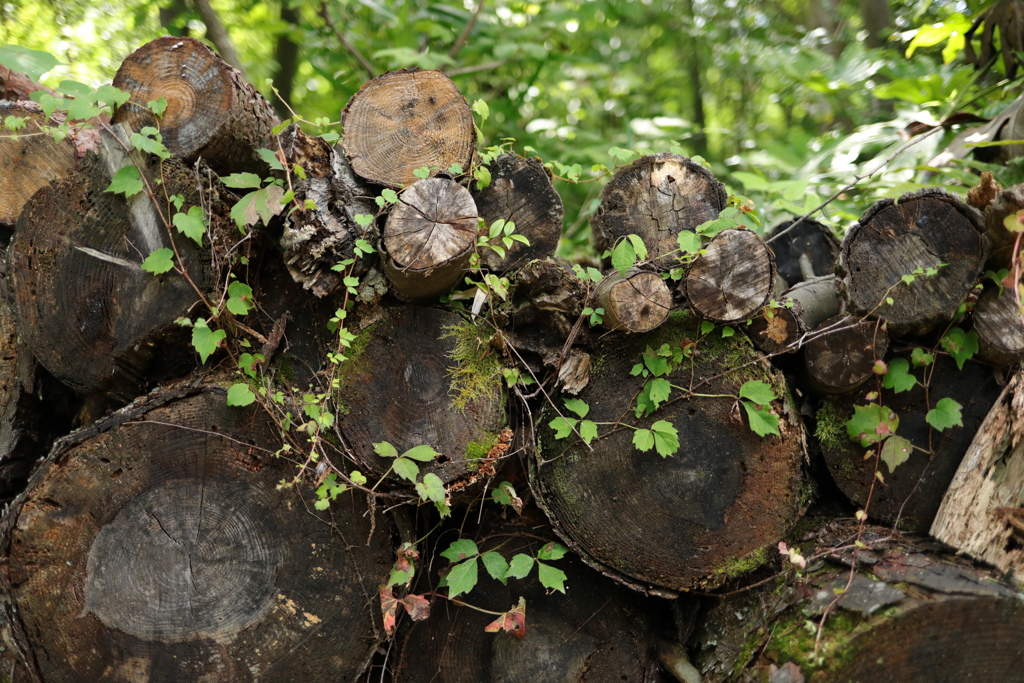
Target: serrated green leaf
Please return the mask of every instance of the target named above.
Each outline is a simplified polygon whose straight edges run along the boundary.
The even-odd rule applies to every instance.
[[[147,105],[154,115],[161,118],[165,111],[168,103],[165,97],[159,97],[158,99],[148,102]]]
[[[729,338],[735,334],[735,329],[730,326],[724,326],[721,330],[721,334],[722,338]]]
[[[459,562],[467,558],[475,556],[479,554],[479,550],[475,542],[470,539],[458,539],[450,544],[448,548],[440,554],[453,563]]]
[[[423,478],[421,482],[417,482],[415,486],[417,492],[421,499],[425,501],[429,500],[441,507],[446,507],[447,494],[442,481],[435,473],[427,473]]]
[[[225,304],[227,309],[234,315],[246,315],[253,308],[252,299],[252,289],[245,283],[235,280],[228,286],[228,293],[229,297]]]
[[[742,385],[739,391],[740,398],[746,398],[758,405],[767,405],[777,398],[774,392],[768,384],[761,380],[749,380]]]
[[[534,559],[528,555],[520,553],[513,556],[509,564],[509,568],[506,576],[511,578],[522,579],[528,575],[533,565]]]
[[[655,444],[654,433],[647,429],[638,429],[634,431],[632,442],[635,448],[643,452],[649,451]]]
[[[141,268],[146,271],[155,274],[160,274],[171,270],[174,266],[173,257],[174,255],[172,250],[168,248],[162,248],[151,253],[141,264]]]
[[[880,456],[883,462],[887,464],[889,472],[892,473],[897,467],[908,459],[913,447],[911,443],[906,439],[897,435],[893,435],[883,443]]]
[[[580,424],[579,429],[580,435],[584,442],[589,445],[593,439],[596,439],[598,435],[597,424],[589,420],[583,420]]]
[[[474,177],[477,182],[477,189],[480,190],[484,189],[490,185],[492,178],[490,171],[486,166],[479,166],[474,172]]]
[[[403,478],[411,482],[415,482],[419,474],[419,468],[414,461],[400,457],[394,460],[393,468],[394,472]]]
[[[680,445],[676,428],[670,422],[663,420],[659,420],[652,424],[651,428],[654,438],[656,452],[663,457],[668,457],[678,452]]]
[[[468,593],[474,588],[478,581],[478,565],[476,557],[470,559],[453,566],[446,576],[447,585],[449,589],[449,598],[454,598],[462,594]]]
[[[378,443],[374,443],[374,452],[381,457],[390,458],[397,458],[398,454],[397,450],[393,445],[388,442],[382,442]]]
[[[138,168],[134,165],[130,164],[118,170],[115,174],[105,192],[118,193],[124,194],[126,197],[130,197],[141,192],[144,186],[140,176]]]
[[[474,112],[481,117],[481,125],[489,118],[489,107],[485,100],[479,99],[474,101],[472,108],[473,112]]]
[[[585,402],[579,399],[565,399],[564,404],[567,409],[576,414],[581,418],[585,418],[590,409],[589,405]]]
[[[261,159],[272,169],[275,170],[283,171],[284,168],[277,156],[276,153],[271,150],[264,148],[256,150]]]
[[[854,415],[846,424],[847,433],[850,439],[862,446],[867,447],[879,442],[889,435],[896,432],[899,424],[899,418],[892,410],[876,403],[854,406]]]
[[[955,426],[963,426],[962,419],[962,405],[951,398],[947,397],[938,401],[935,407],[926,414],[926,421],[934,428],[940,431]]]
[[[702,247],[701,238],[695,231],[689,230],[683,230],[677,235],[677,240],[680,250],[685,254],[696,254]]]
[[[548,542],[538,553],[538,559],[545,560],[555,561],[560,559],[568,553],[568,549],[564,546],[555,542]]]
[[[506,560],[497,552],[490,551],[481,554],[481,559],[486,570],[491,577],[502,582],[503,584],[507,584],[507,574],[509,566]]]
[[[172,220],[174,226],[188,237],[192,239],[200,246],[202,246],[203,237],[206,231],[205,218],[202,207],[194,206],[189,209],[188,213],[175,213]]]
[[[201,362],[205,363],[208,358],[216,350],[220,343],[226,336],[226,331],[222,329],[215,330],[211,330],[205,320],[199,319],[194,324],[192,336],[192,344],[200,356]]]
[[[646,260],[648,253],[647,247],[643,241],[638,235],[630,234],[627,237],[633,248],[637,260],[643,261]]]
[[[629,239],[622,239],[615,247],[612,251],[611,258],[611,265],[618,270],[622,276],[625,276],[626,272],[633,267],[637,259],[637,256],[633,246]]]
[[[162,142],[162,136],[153,127],[145,127],[142,133],[133,133],[131,137],[131,143],[134,148],[150,154],[155,155],[162,159],[167,159],[171,156],[169,152]]]
[[[262,184],[260,177],[253,173],[237,173],[226,176],[221,179],[224,185],[228,187],[242,189],[260,188]]]
[[[374,219],[373,215],[365,214],[356,214],[354,217],[355,222],[362,228],[366,228],[373,223]]]
[[[892,390],[897,393],[908,391],[916,386],[917,380],[909,371],[910,363],[904,358],[895,358],[888,365],[888,371],[883,378],[883,386]]]
[[[919,347],[915,347],[912,352],[911,356],[911,360],[914,365],[924,366],[930,364],[934,361],[934,355]]]
[[[229,388],[227,395],[227,405],[232,406],[246,406],[251,404],[256,400],[256,396],[250,389],[248,385],[244,383],[236,383]]]
[[[27,48],[17,45],[11,44],[0,46],[0,63],[11,70],[26,74],[32,81],[38,81],[46,73],[62,63],[56,58],[47,52]]]
[[[741,402],[747,414],[751,430],[762,437],[769,435],[779,435],[779,418],[771,413],[767,405],[760,407],[749,401],[743,400]]]
[[[389,189],[383,189],[381,195],[387,203],[394,203],[398,201],[398,197],[397,193],[393,190]]]
[[[422,167],[420,168],[414,169],[413,174],[418,178],[422,179],[426,179],[430,174],[430,169],[426,167]]]
[[[427,462],[432,461],[436,458],[441,455],[430,446],[428,445],[420,445],[406,451],[402,456],[403,457],[423,462]]]
[[[958,365],[958,369],[962,369],[965,362],[977,353],[979,349],[978,338],[977,332],[972,329],[968,332],[954,326],[945,334],[941,340],[941,345],[954,359]]]
[[[670,397],[672,387],[670,382],[663,377],[649,379],[644,386],[642,392],[645,398],[645,404],[649,404],[652,408],[651,412],[656,409],[665,401]]]
[[[709,334],[713,330],[715,326],[713,322],[707,321],[703,321],[700,326],[700,333],[703,335]]]
[[[463,174],[463,167],[457,163],[452,163],[447,170],[451,175],[456,176]]]
[[[538,578],[543,586],[551,590],[556,590],[565,594],[565,589],[564,584],[567,578],[565,573],[562,570],[539,561],[537,562],[538,570]]]
[[[555,430],[555,439],[560,439],[568,437],[573,431],[573,429],[578,422],[578,420],[574,418],[568,418],[560,416],[555,418],[549,423],[549,427]]]

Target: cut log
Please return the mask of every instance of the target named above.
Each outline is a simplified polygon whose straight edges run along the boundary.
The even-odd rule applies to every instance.
[[[442,72],[434,70],[406,69],[383,74],[366,83],[350,100],[342,113],[344,135],[342,144],[355,172],[370,182],[395,188],[411,185],[417,181],[414,171],[420,168],[436,168],[446,172],[454,163],[468,172],[475,151],[476,137],[473,115],[468,103],[450,78]]]
[[[224,390],[209,389],[197,396],[179,399],[186,389],[156,395],[59,444],[5,519],[1,577],[16,642],[24,651],[34,681],[109,681],[353,681],[366,666],[380,637],[380,616],[374,608],[377,584],[394,559],[388,530],[378,519],[375,533],[360,497],[321,513],[314,510],[311,488],[279,488],[278,483],[295,475],[292,463],[273,454],[281,445],[280,430],[260,409],[227,408]]]
[[[496,617],[466,608],[434,602],[430,619],[413,625],[403,643],[396,683],[478,683],[485,680],[507,683],[535,683],[553,681],[568,683],[620,683],[624,681],[653,681],[658,669],[652,620],[656,606],[596,573],[569,555],[558,561],[546,563],[566,572],[565,593],[546,593],[533,573],[523,581],[512,579],[507,587],[481,573],[479,586],[463,599],[476,607],[503,613],[516,605],[520,597],[525,598],[525,636],[521,641],[508,632],[488,633],[483,630]],[[525,527],[497,528],[480,550],[497,552],[507,559],[519,553],[534,557],[543,544],[535,540],[538,531]]]
[[[977,431],[948,488],[930,531],[935,538],[976,559],[986,562],[1011,575],[1018,585],[1024,584],[1024,442],[1024,375],[1018,372],[1008,384]]]
[[[978,335],[979,353],[981,358],[997,366],[1007,366],[1024,360],[1024,322],[1020,308],[1011,290],[994,287],[982,295],[976,303],[973,316],[974,328]]]
[[[952,358],[937,354],[928,392],[919,384],[907,392],[895,393],[883,388],[882,404],[896,414],[899,421],[896,433],[918,449],[908,453],[908,459],[893,470],[879,462],[885,485],[876,482],[867,512],[874,519],[886,524],[894,524],[899,517],[901,529],[923,533],[929,528],[949,484],[975,433],[999,395],[999,388],[989,368],[970,361],[959,371]],[[847,438],[846,421],[854,415],[854,406],[866,404],[860,394],[827,401],[817,414],[819,423],[825,420],[828,430],[818,429],[819,434],[833,435],[821,442],[823,455],[833,479],[846,496],[857,505],[864,506],[874,477],[876,462],[874,450],[860,446]],[[932,429],[926,421],[928,410],[947,396],[962,405],[962,425],[939,431]],[[912,372],[919,382],[923,377],[923,370]],[[909,359],[909,352],[902,352],[898,357]],[[934,457],[929,456],[929,449],[934,449]]]
[[[240,72],[222,59],[203,43],[193,38],[165,36],[147,43],[126,58],[114,77],[113,86],[130,93],[130,101],[116,109],[112,118],[113,123],[126,123],[136,132],[147,126],[159,127],[164,144],[172,154],[180,156],[189,164],[201,156],[218,174],[243,171],[265,174],[269,168],[255,152],[261,148],[276,149],[271,129],[280,122],[271,106],[253,86],[245,82]],[[167,101],[166,109],[158,121],[147,104],[162,97]]]
[[[993,270],[997,270],[1010,267],[1013,257],[1013,249],[1016,242],[1017,234],[1009,230],[1004,223],[1005,219],[1010,215],[1017,214],[1024,209],[1024,184],[1018,184],[998,193],[984,208],[987,235],[990,242],[990,250],[987,267]]]
[[[468,190],[445,175],[419,181],[402,193],[387,218],[381,242],[384,273],[392,284],[396,296],[407,301],[420,301],[435,298],[450,291],[465,271],[476,243],[479,225],[476,206]]]
[[[890,530],[868,526],[862,539],[872,550],[857,550],[858,567],[850,583],[851,552],[830,549],[850,546],[849,539],[858,536],[855,526],[837,526],[799,544],[805,558],[819,551],[828,557],[808,565],[807,573],[790,573],[766,585],[718,601],[707,613],[691,643],[704,683],[769,680],[778,681],[902,683],[932,681],[982,681],[992,683],[1017,679],[1024,661],[1018,638],[1024,627],[1024,612],[1016,592],[987,571],[977,569],[957,558],[933,553],[934,542],[907,538],[898,542],[882,540],[892,536]],[[836,600],[819,638],[816,626],[825,607]]]
[[[63,176],[75,168],[79,156],[75,141],[79,141],[83,157],[94,138],[87,136],[70,136],[58,143],[44,130],[48,123],[39,106],[32,102],[13,103],[0,101],[0,166],[3,170],[3,181],[0,185],[0,225],[13,227],[24,205],[38,189]],[[22,127],[17,130],[12,130],[4,126],[4,121],[11,122],[10,117],[27,119]],[[48,122],[54,126],[60,123],[55,119]]]
[[[793,228],[793,220],[782,222],[775,226],[767,236],[766,241],[774,253],[777,271],[790,288],[800,282],[831,273],[840,250],[839,242],[829,227],[812,219],[806,218]]]
[[[836,316],[821,323],[814,331],[805,345],[805,362],[809,381],[808,386],[814,392],[826,395],[847,394],[855,391],[873,376],[873,367],[876,359],[883,359],[890,343],[885,329],[872,320],[858,320],[849,316]]]
[[[692,308],[705,318],[717,323],[737,323],[752,317],[767,304],[772,295],[775,279],[775,266],[773,253],[753,231],[740,229],[727,229],[715,236],[690,266],[682,283],[682,290]]]
[[[515,222],[515,232],[526,237],[530,245],[514,241],[503,258],[490,249],[482,254],[483,263],[492,271],[501,274],[521,267],[530,260],[546,258],[554,254],[560,238],[564,213],[561,199],[552,186],[549,173],[539,158],[525,158],[508,151],[487,166],[491,175],[491,183],[483,189],[477,189],[479,183],[473,183],[471,189],[480,215],[488,227],[499,219]]]
[[[42,365],[60,380],[81,389],[103,392],[124,403],[144,391],[150,378],[173,376],[195,362],[187,340],[188,331],[173,322],[181,316],[189,316],[198,298],[195,288],[173,269],[159,276],[141,269],[142,262],[154,250],[171,247],[169,234],[151,199],[142,191],[126,201],[124,195],[105,192],[116,170],[133,162],[112,134],[103,133],[103,156],[90,156],[82,162],[82,169],[37,192],[22,211],[10,249],[10,277],[19,335]],[[202,248],[179,234],[174,241],[192,282],[204,292],[218,284],[211,263],[211,247],[221,260],[238,230],[226,220],[228,209],[218,181],[200,176],[174,160],[142,167],[151,186],[162,170],[165,192],[183,195],[185,212],[192,206],[205,206],[213,218]],[[128,139],[127,129],[120,128],[123,141]]]
[[[783,298],[796,302],[800,307],[800,321],[805,330],[813,330],[820,326],[824,321],[839,314],[843,303],[840,291],[840,283],[838,278],[833,275],[828,275],[820,277],[808,279],[791,287],[783,293]]]
[[[357,255],[354,249],[359,238],[376,245],[377,233],[374,221],[362,226],[354,219],[358,215],[375,217],[377,210],[373,192],[354,175],[343,155],[322,138],[305,135],[296,123],[281,132],[281,145],[288,162],[303,167],[306,178],[293,180],[294,190],[300,205],[306,200],[314,201],[316,207],[296,209],[287,217],[281,243],[286,264],[294,279],[318,296],[325,297],[341,288],[344,274],[331,269],[346,259],[355,259],[355,263],[345,271],[358,278],[377,262],[375,254]]]
[[[681,266],[677,235],[683,230],[691,230],[708,221],[717,218],[726,205],[727,196],[724,186],[704,167],[681,155],[663,153],[643,157],[618,171],[602,192],[602,202],[591,220],[596,246],[599,253],[611,248],[621,239],[630,234],[637,234],[648,247],[649,256],[660,271]]]
[[[805,331],[800,321],[802,310],[798,302],[787,299],[783,299],[778,306],[767,306],[753,318],[751,323],[745,328],[748,335],[756,347],[767,354],[772,355],[787,353],[794,353],[799,350],[801,339]]]
[[[973,287],[982,270],[987,254],[984,236],[985,226],[982,216],[975,210],[941,189],[928,189],[899,198],[881,200],[869,209],[845,237],[836,271],[842,279],[845,295],[852,313],[859,315],[876,315],[887,322],[889,334],[896,336],[926,334],[940,324],[950,320]],[[934,268],[939,272],[928,276],[923,271]],[[901,279],[905,276],[914,277],[909,284]]]
[[[658,327],[667,319],[672,308],[672,295],[661,274],[632,269],[623,276],[617,271],[612,272],[599,283],[595,291],[595,308],[603,308],[603,325],[609,329],[637,333],[648,332]]]
[[[421,463],[421,473],[433,472],[446,484],[475,473],[499,438],[505,422],[504,395],[500,358],[488,341],[494,331],[465,321],[456,314],[430,308],[400,306],[384,308],[380,319],[364,328],[348,353],[349,358],[340,368],[340,382],[337,397],[340,428],[357,459],[370,471],[382,475],[394,461],[375,455],[373,444],[387,440],[401,453],[416,446],[429,445],[442,454],[432,463]]]
[[[759,566],[797,518],[803,439],[802,425],[783,397],[770,406],[781,415],[780,436],[759,437],[751,431],[745,411],[733,399],[716,397],[735,395],[748,379],[767,381],[778,396],[787,396],[781,377],[740,334],[724,339],[712,334],[698,344],[692,356],[666,377],[669,382],[709,396],[672,399],[646,418],[635,419],[631,403],[646,381],[630,371],[640,361],[646,348],[690,348],[699,335],[696,316],[682,314],[647,335],[606,336],[594,349],[589,382],[578,397],[590,407],[586,418],[601,426],[590,448],[575,434],[558,441],[550,424],[555,414],[549,409],[538,422],[539,449],[531,471],[532,489],[561,537],[590,565],[635,588],[660,594],[717,586]],[[632,445],[634,431],[615,424],[647,429],[663,419],[677,429],[680,451],[667,459],[652,449],[642,453]],[[554,397],[561,410],[565,414],[561,397]]]

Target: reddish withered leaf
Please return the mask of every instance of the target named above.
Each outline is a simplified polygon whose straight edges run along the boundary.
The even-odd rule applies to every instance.
[[[419,595],[409,594],[400,602],[413,621],[421,621],[427,619],[430,613],[430,604],[427,599]]]
[[[398,600],[394,598],[391,586],[380,586],[380,596],[381,606],[385,630],[388,636],[393,635],[396,625],[396,613],[398,604]]]
[[[485,632],[497,632],[503,630],[511,633],[521,640],[525,638],[526,630],[525,618],[526,604],[525,599],[520,597],[517,605],[507,612],[503,613],[500,617],[490,624],[485,627]]]

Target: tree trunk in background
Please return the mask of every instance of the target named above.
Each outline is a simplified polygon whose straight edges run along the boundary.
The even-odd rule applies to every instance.
[[[213,8],[209,0],[191,0],[197,12],[206,26],[206,37],[213,43],[219,54],[226,62],[238,70],[246,81],[245,70],[231,39],[217,12]]]
[[[893,22],[888,0],[859,0],[860,15],[867,34],[865,41],[866,46],[873,48],[882,48],[886,43],[893,27]]]
[[[288,0],[281,0],[280,20],[287,25],[278,37],[275,53],[276,60],[278,67],[272,78],[278,95],[273,101],[276,111],[282,119],[291,118],[291,113],[286,105],[291,105],[292,91],[298,64],[299,45],[291,39],[289,32],[297,29],[300,18],[300,9],[288,6]]]
[[[188,17],[187,16],[188,8],[186,0],[169,0],[165,6],[160,7],[159,12],[159,19],[160,23],[165,29],[168,35],[180,37],[189,35]]]
[[[691,140],[696,155],[706,158],[709,156],[706,128],[706,117],[704,105],[704,93],[701,76],[700,44],[697,37],[699,33],[695,23],[695,13],[693,0],[685,0],[684,4],[689,28],[692,32],[688,41],[690,48],[687,54],[687,68],[693,100],[693,122],[695,131]]]

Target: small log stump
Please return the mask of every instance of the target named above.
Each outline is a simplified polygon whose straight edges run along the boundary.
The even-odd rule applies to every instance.
[[[979,339],[979,354],[981,358],[997,366],[1007,366],[1024,360],[1024,322],[1013,292],[1008,289],[1001,291],[997,286],[982,295],[976,303],[973,316],[975,329]]]
[[[706,168],[681,155],[663,153],[643,157],[619,170],[603,191],[601,204],[591,220],[596,246],[599,253],[611,248],[621,239],[630,234],[637,234],[648,247],[649,256],[660,271],[681,266],[676,235],[683,230],[691,230],[708,221],[717,218],[726,205],[727,197],[724,186]]]
[[[800,282],[831,273],[840,250],[840,244],[829,227],[815,220],[807,218],[791,229],[794,220],[785,221],[776,225],[766,237],[766,241],[774,253],[777,271],[790,288]]]
[[[717,323],[737,323],[752,317],[767,304],[772,294],[775,281],[775,267],[773,254],[759,237],[750,230],[728,229],[716,235],[689,267],[681,287],[691,307],[703,317]]]
[[[884,388],[881,396],[883,405],[893,411],[899,419],[897,434],[924,451],[915,450],[892,472],[883,462],[878,465],[886,482],[884,486],[876,484],[867,512],[872,518],[886,524],[894,524],[899,517],[901,529],[924,533],[930,527],[945,493],[972,439],[999,395],[1000,390],[990,369],[979,363],[967,362],[962,370],[958,370],[954,361],[945,355],[937,355],[928,393],[920,384],[908,391],[896,393]],[[845,422],[854,415],[854,405],[864,405],[863,395],[855,394],[827,402],[818,412],[819,423],[824,417],[832,427],[829,431],[834,437],[822,442],[822,452],[832,478],[847,497],[857,505],[864,506],[874,476],[876,461],[874,457],[865,459],[866,452],[876,453],[847,439]],[[929,408],[947,396],[962,404],[962,426],[951,427],[939,432],[930,427],[925,418]],[[912,372],[920,382],[924,371],[917,370]],[[909,360],[909,351],[896,356]],[[929,448],[934,448],[935,457],[929,457]]]
[[[366,83],[350,100],[342,113],[344,135],[342,144],[355,172],[370,182],[394,188],[411,185],[417,181],[414,171],[420,168],[437,168],[445,172],[455,163],[468,172],[475,149],[476,136],[472,110],[452,80],[444,73],[434,70],[405,69],[383,74]]]
[[[362,497],[352,498],[321,513],[314,510],[310,487],[279,488],[277,483],[294,475],[294,465],[273,453],[281,444],[280,431],[260,409],[228,408],[223,390],[211,389],[183,399],[184,389],[153,396],[58,444],[4,521],[1,581],[10,606],[6,615],[36,681],[155,681],[218,680],[226,683],[257,680],[306,681],[355,680],[367,664],[381,636],[379,611],[375,609],[376,587],[394,559],[388,530],[379,521],[372,536]]]
[[[845,295],[852,313],[859,315],[876,315],[887,322],[889,333],[894,336],[926,334],[942,323],[949,321],[975,284],[986,260],[985,227],[983,219],[977,211],[941,189],[928,189],[899,198],[881,200],[869,209],[845,237],[836,271],[842,279]],[[917,274],[909,285],[900,279],[919,268],[938,268],[938,274],[931,276]]]
[[[514,241],[503,258],[491,250],[485,250],[482,256],[483,263],[491,270],[500,274],[519,268],[531,260],[547,258],[556,251],[561,234],[564,212],[561,199],[553,187],[549,173],[539,158],[525,158],[508,151],[487,166],[491,174],[491,183],[481,191],[474,182],[471,188],[480,216],[488,226],[500,219],[515,222],[516,233],[529,239],[529,246]]]
[[[460,279],[467,266],[476,243],[479,227],[476,206],[469,192],[449,177],[439,176],[417,182],[402,193],[387,218],[382,239],[384,273],[392,284],[395,295],[406,301],[418,301],[435,298],[449,291]]]
[[[382,475],[394,462],[375,455],[373,443],[388,441],[401,453],[419,445],[430,445],[442,455],[433,463],[420,463],[421,473],[433,472],[446,484],[475,473],[485,462],[490,449],[497,443],[505,423],[504,391],[499,358],[488,342],[486,329],[464,321],[458,314],[422,307],[398,306],[384,308],[379,319],[363,328],[340,370],[340,383],[337,395],[340,428],[356,456],[369,471]]]
[[[746,327],[746,332],[756,347],[767,354],[772,355],[797,352],[800,347],[800,341],[805,331],[800,320],[802,309],[798,301],[783,299],[778,306],[766,307],[753,318],[751,324]]]
[[[128,92],[132,98],[115,110],[111,122],[128,124],[136,132],[147,126],[159,127],[164,144],[172,154],[180,156],[189,164],[201,156],[218,174],[243,171],[265,174],[269,168],[254,151],[261,148],[275,148],[271,129],[280,122],[270,105],[254,87],[244,81],[240,72],[222,59],[203,43],[193,38],[165,36],[147,43],[126,58],[114,77],[113,86]],[[167,107],[158,121],[147,104],[162,97],[166,99]]]
[[[658,327],[667,319],[672,308],[672,295],[661,274],[632,269],[623,276],[614,271],[598,284],[594,294],[595,306],[604,309],[602,324],[610,329],[636,333],[648,332]]]
[[[821,323],[805,346],[805,360],[810,389],[820,394],[830,395],[851,393],[863,385],[873,374],[874,360],[884,358],[889,342],[888,334],[872,320],[858,320],[849,316],[836,316]]]
[[[532,489],[561,537],[591,566],[635,588],[661,594],[718,586],[759,566],[797,518],[804,436],[800,421],[783,397],[772,405],[781,417],[780,436],[759,437],[751,430],[745,413],[735,400],[695,396],[666,403],[648,417],[635,420],[631,402],[646,380],[630,373],[647,348],[689,346],[699,337],[697,317],[690,314],[672,319],[650,334],[606,336],[593,349],[589,382],[577,397],[589,405],[588,419],[598,423],[625,424],[648,429],[657,420],[669,421],[677,431],[681,449],[665,459],[653,449],[643,453],[632,446],[633,429],[602,426],[590,449],[575,435],[556,441],[550,423],[555,414],[549,409],[537,420],[539,448],[531,468]],[[787,396],[780,374],[754,350],[742,334],[723,339],[712,334],[699,343],[693,357],[666,377],[675,385],[700,387],[693,391],[711,395],[736,395],[744,381],[757,378],[770,384],[778,396]],[[562,396],[553,397],[561,408]]]

